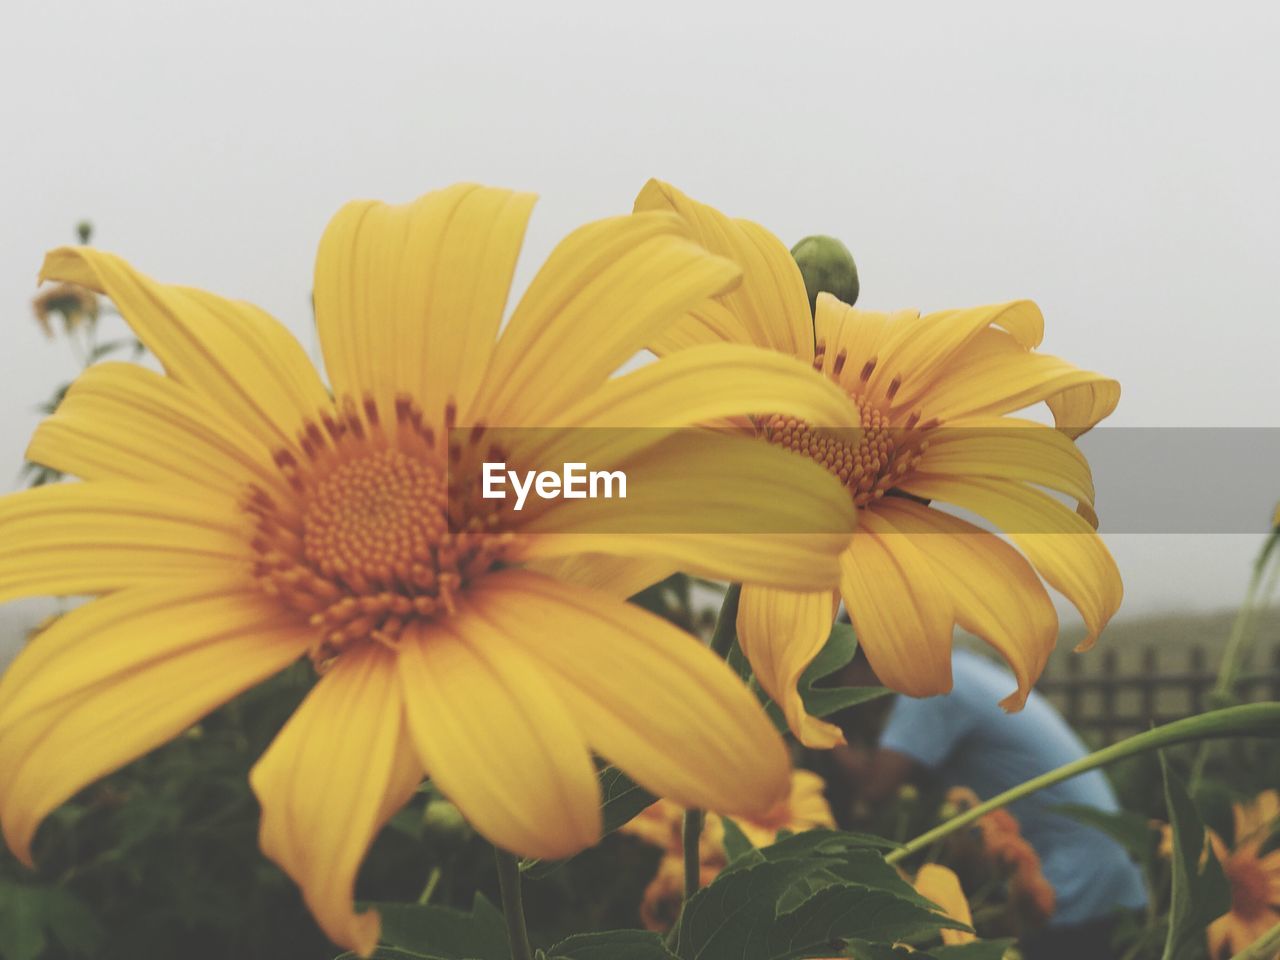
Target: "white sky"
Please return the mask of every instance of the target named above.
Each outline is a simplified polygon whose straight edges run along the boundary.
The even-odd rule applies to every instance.
[[[1120,378],[1126,391],[1113,423],[1128,426],[1280,426],[1274,383],[1280,349],[1279,135],[1272,116],[1280,83],[1280,8],[1267,4],[1163,5],[982,3],[769,4],[766,12],[729,2],[473,4],[97,1],[4,4],[0,17],[0,301],[7,321],[0,349],[0,486],[12,486],[36,415],[28,411],[75,368],[64,346],[43,340],[26,308],[43,249],[69,241],[78,218],[94,220],[97,245],[122,253],[151,275],[258,302],[310,342],[307,308],[314,246],[330,213],[357,195],[400,200],[462,178],[541,192],[517,283],[524,283],[558,236],[585,220],[626,210],[647,176],[660,176],[731,213],[762,221],[789,243],[812,231],[839,234],[855,252],[863,280],[862,306],[941,308],[1027,296],[1039,301],[1049,321],[1045,349]],[[1223,606],[1238,601],[1258,538],[1124,536],[1110,540],[1128,581],[1127,612]],[[1232,462],[1206,497],[1231,496]]]

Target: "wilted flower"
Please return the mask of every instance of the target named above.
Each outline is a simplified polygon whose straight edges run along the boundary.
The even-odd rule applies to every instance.
[[[55,315],[61,318],[64,334],[70,334],[83,326],[91,325],[97,321],[99,308],[97,296],[93,291],[72,283],[56,283],[41,291],[32,301],[34,317],[47,337],[52,338],[55,334],[52,319]]]

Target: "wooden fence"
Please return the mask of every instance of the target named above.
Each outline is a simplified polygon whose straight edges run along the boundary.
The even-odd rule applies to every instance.
[[[1096,651],[1084,657],[1055,658],[1037,686],[1091,744],[1104,745],[1158,725],[1211,709],[1208,696],[1217,678],[1217,655],[1209,656],[1201,645],[1171,651],[1151,644],[1121,659],[1114,649]],[[1240,673],[1237,692],[1245,701],[1280,700],[1280,646],[1259,653]]]

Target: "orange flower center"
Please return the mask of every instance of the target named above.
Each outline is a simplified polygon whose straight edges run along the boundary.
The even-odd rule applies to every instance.
[[[1224,861],[1223,870],[1229,881],[1232,894],[1232,912],[1246,919],[1253,919],[1269,911],[1271,904],[1270,881],[1258,857],[1238,850]]]
[[[837,429],[816,427],[796,418],[777,414],[755,419],[756,434],[769,442],[810,458],[824,467],[847,487],[856,505],[862,506],[879,499],[892,490],[920,461],[929,444],[923,434],[937,425],[936,421],[920,424],[919,413],[913,413],[900,425],[892,424],[888,410],[901,382],[895,377],[880,401],[874,401],[865,393],[851,392],[850,396],[858,410],[860,422],[857,429]],[[873,359],[862,368],[856,388],[864,391],[876,365]],[[828,376],[837,384],[844,366],[842,350]],[[814,367],[822,370],[825,348],[820,342]]]
[[[443,463],[463,457],[464,449],[439,450],[415,403],[404,397],[397,399],[395,429],[383,431],[375,402],[367,397],[361,412],[348,400],[339,418],[326,414],[300,431],[301,459],[283,449],[274,458],[296,498],[282,505],[256,486],[250,492],[246,507],[256,520],[254,575],[260,587],[318,631],[311,657],[321,669],[352,643],[376,642],[394,646],[406,625],[456,612],[456,598],[469,582],[500,565],[512,538],[498,530],[502,521],[496,508],[449,486]],[[446,410],[446,426],[452,426],[452,408]]]

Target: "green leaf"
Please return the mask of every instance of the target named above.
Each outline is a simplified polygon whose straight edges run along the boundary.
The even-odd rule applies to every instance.
[[[1209,923],[1231,908],[1231,897],[1229,885],[1211,848],[1206,843],[1206,833],[1199,814],[1184,785],[1170,769],[1161,754],[1165,794],[1173,834],[1172,887],[1168,931],[1161,960],[1187,960],[1203,956],[1204,931]]]
[[[378,954],[387,957],[428,957],[432,960],[509,960],[510,952],[503,914],[481,894],[477,894],[470,913],[442,906],[392,903],[369,905],[377,908],[382,918],[381,940],[385,948],[393,948],[393,952]]]
[[[760,862],[732,871],[724,871],[709,885],[700,890],[687,902],[679,924],[676,952],[682,960],[712,960],[730,956],[744,960],[749,960],[759,954],[748,952],[748,945],[761,942],[775,921],[777,903],[793,883],[824,865],[822,860],[788,860],[781,862]]]
[[[817,717],[825,717],[844,709],[887,695],[892,691],[882,687],[820,687],[815,685],[851,662],[857,651],[857,636],[851,624],[836,621],[833,625],[827,641],[822,650],[800,677],[798,684],[798,690],[808,713]]]
[[[597,773],[602,800],[603,836],[614,832],[624,825],[657,800],[655,796],[645,791],[616,767],[606,766]],[[559,868],[566,861],[546,861],[535,859],[525,859],[520,864],[522,873],[532,879],[544,876]]]
[[[743,955],[766,960],[787,960],[818,955],[816,951],[840,944],[848,939],[889,944],[936,933],[943,928],[970,929],[965,925],[950,919],[919,903],[908,901],[885,890],[842,884],[823,888],[795,909],[778,917],[767,929],[767,948]]]
[[[605,932],[575,935],[557,944],[546,953],[548,960],[676,960],[666,947],[661,936],[655,933],[637,930],[617,930]]]
[[[727,863],[732,863],[755,850],[755,847],[736,822],[728,817],[721,817],[723,828],[723,842]]]
[[[89,955],[98,945],[103,933],[94,915],[80,899],[65,889],[49,886],[29,886],[0,880],[0,956],[7,960],[34,960],[43,955],[51,938],[73,956]]]

